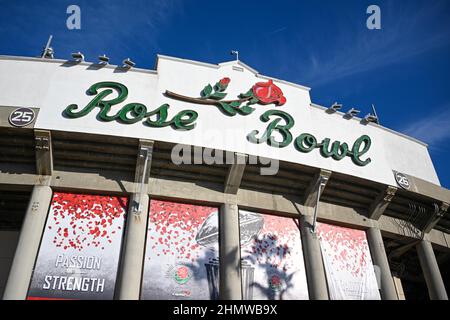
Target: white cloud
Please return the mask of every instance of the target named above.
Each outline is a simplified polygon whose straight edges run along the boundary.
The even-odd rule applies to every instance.
[[[414,137],[429,144],[433,148],[438,148],[440,143],[441,143],[445,140],[450,138],[450,104],[445,108],[443,108],[427,117],[418,120],[409,124],[403,128],[399,130],[407,135]]]
[[[432,35],[424,31],[424,26],[428,26],[442,11],[445,1],[428,3],[423,8],[416,5],[410,5],[406,2],[397,3],[395,8],[392,2],[382,8],[382,30],[368,31],[364,25],[344,33],[337,33],[336,38],[336,45],[325,52],[319,52],[309,49],[310,64],[298,66],[298,73],[302,75],[302,81],[311,86],[315,86],[358,73],[365,72],[401,61],[441,46],[447,44],[450,36],[450,30],[444,28]]]

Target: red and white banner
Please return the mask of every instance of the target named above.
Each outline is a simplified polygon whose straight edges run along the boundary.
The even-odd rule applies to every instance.
[[[121,197],[90,195],[55,192],[53,197],[48,216],[43,237],[28,294],[28,299],[113,299],[120,253],[125,216],[127,208],[127,198]]]
[[[297,219],[256,213],[243,210],[239,210],[240,225],[243,291],[243,300],[257,299],[284,300],[290,299],[301,300],[309,298],[302,248],[301,236]]]
[[[353,229],[322,223],[317,223],[317,230],[320,241],[325,268],[330,298],[332,300],[381,300],[370,252],[365,232],[361,230]]]
[[[150,206],[149,219],[142,288],[142,299],[197,299],[201,300],[218,299],[219,275],[218,250],[218,208],[165,201],[151,200]]]

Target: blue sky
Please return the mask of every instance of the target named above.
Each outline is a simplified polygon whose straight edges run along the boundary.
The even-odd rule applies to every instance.
[[[193,0],[125,1],[102,1],[56,0],[44,1],[0,0],[0,55],[38,56],[50,33],[54,35],[53,46],[56,58],[67,59],[74,51],[83,51],[87,61],[96,61],[98,55],[105,53],[110,56],[112,64],[119,64],[128,56],[140,67],[153,69],[157,53],[213,63],[231,60],[230,49],[240,50],[240,59],[263,74],[310,86],[312,101],[325,106],[339,100],[346,108],[354,107],[367,113],[372,103],[376,105],[382,125],[415,137],[429,144],[429,150],[443,186],[450,188],[450,100],[450,87],[448,78],[450,73],[450,0],[418,1],[365,1],[361,0],[329,1],[324,0],[292,1],[279,0],[275,1],[197,1]],[[81,7],[81,30],[67,30],[66,25],[66,9],[71,3]],[[366,8],[374,3],[381,8],[381,30],[367,30],[366,25]]]

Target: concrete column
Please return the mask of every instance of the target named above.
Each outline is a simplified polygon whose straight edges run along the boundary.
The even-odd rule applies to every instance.
[[[118,298],[121,300],[139,300],[142,277],[142,272],[144,260],[146,235],[147,229],[149,199],[149,195],[141,195],[137,193],[131,196],[129,209],[126,226],[126,235],[125,235],[121,260],[121,267],[118,278]],[[143,208],[142,212],[136,212],[134,211],[139,201],[142,201],[141,208]]]
[[[220,209],[219,224],[219,230],[220,248],[219,252],[220,268],[220,288],[219,293],[222,300],[242,300],[242,288],[240,264],[240,241],[239,218],[238,206],[235,204],[223,204]]]
[[[380,229],[372,227],[367,230],[367,237],[370,250],[372,258],[374,265],[376,265],[380,268],[381,296],[383,300],[398,300],[398,298],[395,286],[390,269]]]
[[[25,300],[35,263],[44,229],[48,211],[52,196],[52,192],[51,187],[36,185],[33,190],[21,230],[18,243],[6,286],[3,298],[5,300]]]
[[[300,219],[301,227],[302,244],[304,256],[307,280],[310,300],[329,300],[328,291],[326,278],[320,245],[320,241],[318,238],[316,233],[312,233],[313,217],[311,216],[304,216],[302,215]]]
[[[432,246],[430,242],[425,240],[423,240],[418,243],[416,247],[419,258],[420,263],[426,282],[428,289],[429,295],[431,300],[448,300],[447,294],[442,278],[436,259]]]

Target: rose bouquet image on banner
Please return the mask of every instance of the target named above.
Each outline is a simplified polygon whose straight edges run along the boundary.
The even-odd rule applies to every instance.
[[[120,253],[123,230],[128,199],[123,197],[78,194],[55,192],[51,204],[31,283],[28,294],[28,299],[113,299]]]
[[[261,299],[280,300],[284,299],[305,300],[309,298],[302,248],[301,237],[297,221],[291,218],[282,217],[239,210],[241,241],[241,246],[243,294],[243,300]]]
[[[203,300],[218,299],[219,275],[218,246],[218,208],[212,207],[186,204],[166,201],[151,200],[150,207],[146,251],[145,256],[142,290],[142,299],[199,299]]]
[[[317,223],[317,232],[320,239],[321,250],[324,262],[330,297],[333,300],[379,300],[381,299],[365,231],[353,229],[322,223]]]

